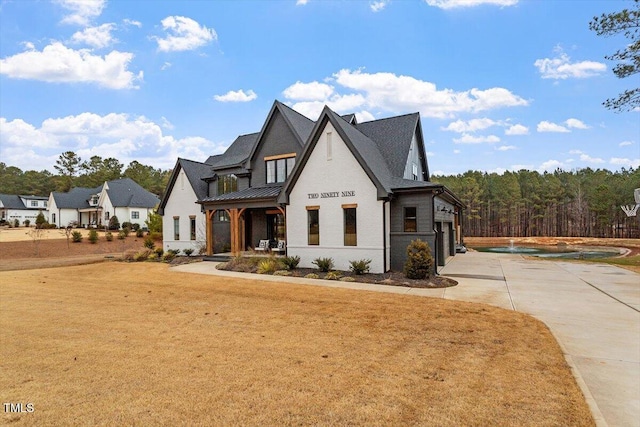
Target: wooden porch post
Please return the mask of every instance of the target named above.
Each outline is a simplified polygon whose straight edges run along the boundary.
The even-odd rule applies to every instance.
[[[217,210],[207,210],[205,215],[206,219],[206,252],[208,256],[213,255],[213,228],[212,219],[214,214]]]

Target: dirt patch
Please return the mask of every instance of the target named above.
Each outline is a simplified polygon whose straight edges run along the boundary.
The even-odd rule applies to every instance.
[[[524,314],[477,304],[409,296],[179,273],[160,263],[112,263],[108,269],[83,266],[24,271],[0,272],[0,325],[2,329],[0,401],[32,403],[35,413],[3,414],[0,422],[32,425],[113,424],[167,425],[336,425],[594,425],[591,414],[556,341],[542,322]]]

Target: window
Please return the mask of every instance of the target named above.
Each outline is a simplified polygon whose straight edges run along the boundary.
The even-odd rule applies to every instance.
[[[326,137],[326,144],[327,156],[327,160],[332,160],[332,132],[327,132]]]
[[[404,207],[404,232],[417,232],[416,210],[417,211],[416,207]]]
[[[343,205],[344,221],[344,246],[357,246],[357,232],[356,209],[356,205]]]
[[[230,219],[228,212],[224,210],[217,210],[215,214],[215,220],[218,222],[228,222]]]
[[[54,213],[52,213],[52,223],[55,224],[56,222],[56,214]],[[4,211],[3,213],[3,218],[4,216]]]
[[[266,181],[268,184],[284,182],[291,173],[295,164],[295,153],[288,153],[290,154],[275,156],[265,157],[266,169]]]
[[[131,211],[131,219],[139,219],[139,211]]]
[[[307,208],[308,216],[308,245],[319,245],[319,206],[312,206]]]
[[[196,240],[196,220],[195,216],[190,216],[190,240]]]
[[[180,240],[179,223],[179,217],[173,217],[174,233],[174,240]]]
[[[44,207],[47,207],[48,205],[48,201],[44,201]]]
[[[418,180],[418,167],[414,162],[412,165],[412,172],[413,180]]]
[[[105,214],[105,219],[107,222],[110,218],[110,212],[106,211]]]
[[[31,203],[31,207],[36,207],[38,206],[38,202],[34,200],[32,200]]]
[[[237,191],[237,177],[232,174],[228,175],[225,175],[218,177],[218,195],[226,194]]]

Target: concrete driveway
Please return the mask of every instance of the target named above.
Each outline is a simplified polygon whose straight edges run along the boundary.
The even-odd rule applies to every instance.
[[[562,262],[527,259],[519,255],[470,252],[455,257],[440,271],[441,275],[453,278],[459,282],[458,286],[444,289],[422,289],[274,276],[261,276],[259,280],[267,280],[321,286],[327,286],[424,296],[483,303],[530,314],[544,322],[550,329],[560,344],[593,413],[598,426],[640,427],[640,275],[620,268],[601,264]],[[172,267],[176,271],[254,279],[256,275],[216,270],[213,263],[203,262]]]
[[[443,298],[486,303],[530,314],[544,322],[551,330],[559,342],[591,407],[599,426],[640,426],[640,275],[617,267],[601,264],[562,262],[526,259],[518,255],[470,252],[455,257],[440,273],[458,280],[459,286],[443,290]]]

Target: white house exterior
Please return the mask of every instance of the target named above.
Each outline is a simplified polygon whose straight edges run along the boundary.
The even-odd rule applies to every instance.
[[[206,219],[200,205],[195,202],[206,196],[208,185],[200,179],[211,172],[211,166],[205,163],[196,162],[184,159],[178,159],[169,181],[166,197],[161,202],[159,211],[163,216],[163,248],[167,250],[172,249],[176,250],[193,249],[197,252],[206,245],[205,223]]]
[[[14,195],[0,194],[0,221],[6,221],[13,224],[17,219],[22,226],[25,220],[29,220],[31,225],[35,224],[35,220],[41,211],[48,220],[48,198],[40,196]]]

